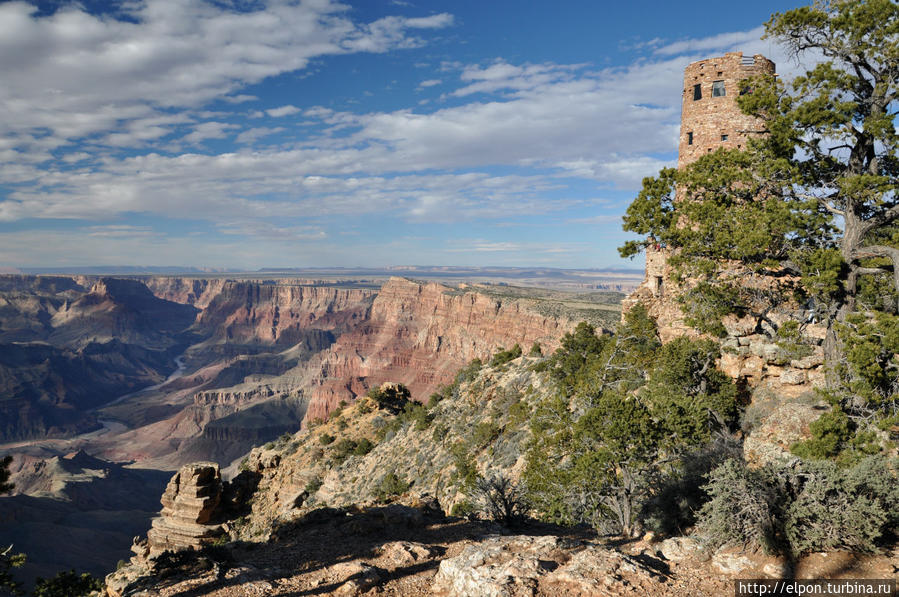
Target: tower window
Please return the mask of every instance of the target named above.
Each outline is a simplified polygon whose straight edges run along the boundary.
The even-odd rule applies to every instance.
[[[687,141],[688,145],[692,145],[693,143],[693,132],[688,132],[687,135]]]
[[[728,141],[728,135],[726,134],[722,134],[721,137],[721,141]]]
[[[721,97],[726,95],[725,86],[723,80],[713,81],[712,92],[712,97]]]
[[[695,84],[693,87],[693,99],[694,101],[702,99],[701,84]]]

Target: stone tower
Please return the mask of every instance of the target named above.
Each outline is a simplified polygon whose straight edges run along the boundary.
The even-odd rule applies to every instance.
[[[720,147],[742,149],[748,137],[764,132],[763,126],[758,119],[742,113],[735,100],[740,94],[740,82],[751,77],[775,73],[775,63],[761,55],[744,58],[741,52],[726,53],[723,57],[710,58],[691,63],[685,68],[682,101],[682,111],[678,158],[678,168],[682,168],[695,161],[703,154],[711,152]]]
[[[754,76],[775,73],[775,64],[763,56],[744,57],[742,52],[732,52],[721,57],[709,58],[688,64],[684,73],[681,126],[678,150],[678,169],[684,168],[704,154],[709,153],[721,147],[739,149],[744,148],[747,138],[765,133],[763,123],[755,118],[742,113],[735,99],[740,95],[740,82]],[[669,320],[672,325],[678,326],[679,308],[664,300],[670,277],[667,264],[669,252],[665,247],[654,245],[646,248],[646,276],[641,286],[623,302],[624,311],[637,302],[643,302],[658,320]]]

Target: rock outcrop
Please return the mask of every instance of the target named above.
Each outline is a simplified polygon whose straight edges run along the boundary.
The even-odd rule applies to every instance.
[[[518,597],[553,594],[577,596],[616,595],[627,586],[632,593],[648,594],[665,580],[665,576],[638,559],[606,547],[550,535],[544,536],[519,535],[515,536],[494,536],[466,546],[460,555],[442,560],[432,586],[432,593],[442,597],[464,597],[476,595],[487,597]]]
[[[202,547],[211,543],[224,532],[217,519],[222,496],[222,482],[218,466],[214,463],[196,463],[184,466],[171,478],[161,499],[162,507],[161,516],[153,520],[152,527],[147,534],[148,556],[153,557],[165,551],[177,551]]]

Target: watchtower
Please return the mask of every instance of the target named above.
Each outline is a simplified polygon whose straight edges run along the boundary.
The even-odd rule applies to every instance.
[[[742,149],[751,136],[765,133],[764,124],[758,119],[743,113],[735,100],[741,93],[741,82],[752,77],[768,74],[775,75],[775,63],[760,54],[745,58],[741,52],[731,52],[721,57],[709,58],[691,63],[685,68],[682,101],[682,111],[678,157],[678,168],[682,169],[703,155],[722,147]],[[646,247],[646,277],[640,289],[648,289],[655,298],[663,297],[668,276],[668,248],[656,245]]]
[[[741,93],[740,82],[758,75],[775,74],[775,64],[763,56],[744,57],[742,52],[732,52],[720,57],[706,59],[691,63],[685,68],[680,136],[678,151],[678,168],[683,168],[703,155],[721,147],[742,149],[750,136],[764,133],[763,124],[756,118],[742,113],[735,100]]]

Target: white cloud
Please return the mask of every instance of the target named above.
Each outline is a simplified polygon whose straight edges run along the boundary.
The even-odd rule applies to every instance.
[[[295,106],[291,105],[286,105],[277,108],[271,109],[266,110],[265,113],[269,116],[275,118],[287,116],[291,115],[296,114],[303,111]]]
[[[435,86],[440,85],[443,81],[440,79],[430,79],[419,82],[418,88],[426,88]]]
[[[231,93],[272,75],[304,69],[313,57],[363,51],[383,52],[391,49],[420,45],[420,40],[407,35],[410,30],[445,27],[453,23],[450,14],[423,18],[388,17],[369,24],[355,24],[344,14],[348,7],[329,0],[296,3],[285,0],[268,0],[261,11],[237,12],[200,0],[151,0],[122,4],[129,21],[91,15],[75,4],[64,7],[51,16],[39,17],[35,7],[24,2],[0,3],[0,109],[5,114],[0,125],[0,136],[45,128],[65,139],[77,139],[91,134],[116,132],[122,121],[158,115],[163,108],[198,106],[220,96],[233,101],[248,101],[252,96]]]
[[[197,124],[194,128],[192,132],[186,135],[182,139],[183,141],[192,144],[196,144],[208,139],[222,139],[230,135],[229,131],[239,128],[237,125],[227,123],[212,121]]]
[[[235,141],[240,144],[252,144],[257,140],[273,134],[279,133],[284,131],[285,127],[253,127],[242,132],[236,136]]]

